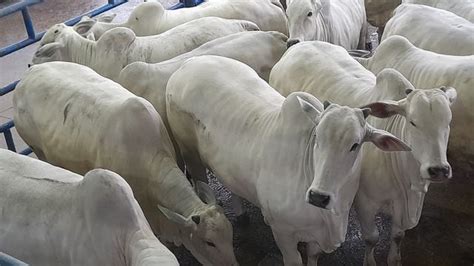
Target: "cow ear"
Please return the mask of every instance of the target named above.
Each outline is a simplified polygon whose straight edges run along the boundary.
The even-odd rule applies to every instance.
[[[395,115],[400,115],[405,116],[406,114],[405,108],[406,104],[406,99],[404,99],[397,102],[393,101],[386,101],[371,103],[360,108],[362,109],[366,108],[370,108],[371,112],[369,113],[373,116],[380,118],[386,118]]]
[[[411,151],[411,148],[405,143],[390,133],[386,131],[375,128],[366,123],[366,134],[364,140],[366,142],[371,142],[377,146],[380,149],[384,151]]]
[[[455,88],[451,87],[444,87],[444,86],[440,88],[444,93],[445,91],[446,96],[447,96],[450,103],[451,106],[456,100],[457,98],[457,92]]]
[[[93,32],[90,32],[89,35],[88,33],[86,38],[89,40],[96,41],[95,36]]]
[[[117,15],[116,13],[112,13],[108,14],[104,14],[98,17],[97,16],[97,20],[98,22],[111,23],[113,20]]]
[[[193,215],[192,217],[191,215],[191,220],[197,225],[201,224],[200,223],[200,219],[201,220],[199,215]]]
[[[35,53],[33,58],[33,62],[34,64],[52,61],[58,59],[57,55],[62,51],[60,50],[64,47],[61,43],[57,42],[52,42],[54,43],[49,43],[39,48]]]
[[[299,96],[296,96],[297,99],[301,109],[306,115],[309,118],[313,121],[316,121],[320,114],[320,111],[315,108],[317,107],[314,106],[309,102]]]
[[[92,19],[87,17],[83,17],[77,24],[73,26],[73,29],[78,33],[83,36],[87,36],[86,35],[93,26],[95,25],[96,21]]]
[[[371,113],[371,109],[369,108],[365,108],[361,109],[362,112],[363,113],[364,119],[368,119],[367,118]]]
[[[177,213],[163,206],[159,205],[157,205],[158,209],[166,216],[166,218],[180,225],[185,226],[191,226],[192,224],[192,222],[191,221],[180,214]]]

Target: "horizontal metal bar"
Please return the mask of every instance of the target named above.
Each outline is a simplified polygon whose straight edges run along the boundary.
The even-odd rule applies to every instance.
[[[19,81],[19,80],[16,81],[2,88],[0,88],[0,96],[2,96],[14,90]]]
[[[13,127],[14,127],[14,123],[13,120],[11,120],[1,125],[0,126],[0,133],[2,133],[8,130]]]
[[[0,17],[3,17],[8,15],[19,11],[26,8],[27,7],[42,2],[42,0],[23,0],[21,1],[13,4],[0,9]]]
[[[184,0],[180,2],[169,8],[171,10],[172,10],[189,7],[193,7],[198,5],[205,1],[203,0]]]
[[[24,155],[28,155],[32,153],[33,152],[31,148],[29,147],[19,152],[20,154]]]
[[[0,265],[5,266],[20,266],[27,265],[27,264],[15,258],[4,253],[0,252]]]

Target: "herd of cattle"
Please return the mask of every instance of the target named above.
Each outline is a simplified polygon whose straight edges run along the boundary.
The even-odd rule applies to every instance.
[[[238,215],[245,215],[239,199],[244,198],[260,208],[287,265],[316,265],[320,253],[334,251],[345,240],[350,207],[356,209],[366,247],[364,264],[375,265],[374,249],[379,239],[374,216],[381,210],[393,217],[388,265],[401,265],[400,245],[406,230],[416,226],[420,218],[424,198],[430,183],[447,181],[453,174],[447,159],[448,139],[450,159],[474,161],[474,3],[470,0],[339,0],[286,0],[284,7],[278,0],[209,0],[196,7],[178,10],[165,10],[159,2],[145,2],[135,8],[125,23],[112,23],[113,15],[93,19],[85,17],[75,26],[55,25],[46,32],[32,61],[33,65],[19,83],[14,94],[14,120],[18,132],[40,160],[33,159],[4,150],[0,151],[0,250],[32,264],[47,265],[178,265],[176,258],[158,239],[184,246],[204,265],[238,265],[233,248],[233,228],[207,184],[207,170],[212,171],[223,185],[231,190],[234,210]],[[365,48],[368,21],[379,27],[382,41],[370,58],[352,58],[347,51]],[[307,258],[303,259],[297,248],[299,242],[307,242]]]

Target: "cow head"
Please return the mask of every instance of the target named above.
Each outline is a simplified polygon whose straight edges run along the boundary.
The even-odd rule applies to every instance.
[[[327,102],[324,103],[324,109],[321,113],[309,103],[303,99],[299,99],[303,110],[314,123],[314,128],[305,152],[305,158],[304,163],[306,168],[305,175],[312,172],[312,182],[306,193],[306,201],[309,203],[318,207],[330,210],[334,213],[338,213],[337,204],[341,196],[339,191],[346,183],[350,181],[350,177],[356,173],[360,158],[359,153],[361,147],[364,142],[372,142],[379,148],[385,151],[406,151],[411,149],[406,144],[388,132],[374,128],[367,123],[366,119],[370,112],[370,108],[363,109],[341,106]]]
[[[238,265],[234,254],[232,240],[233,242],[233,231],[232,226],[226,217],[221,207],[216,204],[216,200],[211,189],[204,182],[198,182],[196,186],[198,194],[202,200],[206,203],[204,208],[197,210],[189,217],[185,217],[177,213],[162,206],[158,206],[162,213],[170,220],[186,228],[189,232],[186,248],[188,248],[196,259],[201,263],[205,265]]]
[[[407,97],[397,102],[378,102],[367,105],[372,111],[372,115],[382,118],[388,117],[394,115],[400,115],[405,118],[404,137],[411,147],[413,156],[420,166],[420,176],[423,180],[412,180],[412,188],[419,191],[426,181],[435,182],[446,181],[452,177],[452,171],[447,159],[446,153],[450,129],[450,123],[452,116],[450,107],[457,97],[456,89],[452,88],[441,87],[436,89],[420,90],[406,89]]]
[[[318,34],[317,31],[324,31],[324,29],[318,29],[318,20],[321,20],[320,16],[324,16],[327,11],[328,0],[293,0],[287,8],[287,12],[289,28],[289,38],[287,44],[288,47],[300,42],[305,41],[317,40],[328,41],[323,38],[318,38]]]
[[[44,46],[44,45],[52,43],[57,41],[69,28],[68,26],[62,23],[61,24],[57,24],[49,28],[45,33],[42,38],[40,42],[40,47]]]
[[[62,23],[61,24],[57,24],[49,28],[45,33],[40,42],[40,47],[35,53],[32,60],[32,65],[37,64],[54,61],[68,61],[65,57],[65,44],[64,46],[66,35],[73,31],[70,27]]]

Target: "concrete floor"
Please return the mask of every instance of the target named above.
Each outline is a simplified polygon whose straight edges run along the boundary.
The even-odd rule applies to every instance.
[[[417,227],[407,232],[402,248],[403,265],[474,265],[474,168],[474,162],[470,162],[466,165],[451,161],[454,171],[453,180],[447,184],[432,184],[426,198],[422,217]],[[250,223],[246,226],[236,224],[235,216],[230,210],[230,193],[211,176],[211,184],[234,227],[234,243],[237,259],[241,265],[274,265],[281,265],[281,257],[275,244],[269,227],[264,224],[260,210],[245,201],[245,206],[249,214]],[[77,0],[73,1],[57,0],[46,0],[30,9],[38,32],[74,16],[105,4],[106,0]],[[330,254],[322,255],[319,265],[362,265],[364,245],[359,232],[359,226],[352,212],[346,241],[341,248]],[[21,78],[38,45],[31,46],[7,56],[0,58],[0,87],[4,86],[11,82]],[[0,19],[0,47],[24,38],[24,27],[20,15],[16,14]],[[388,226],[391,218],[385,216],[377,217],[377,223],[381,232],[381,241],[376,250],[376,259],[380,265],[384,265],[388,249]],[[11,102],[12,94],[0,97],[0,124],[12,119],[13,111]],[[171,247],[182,265],[199,265],[183,247]],[[112,11],[118,14],[116,21],[123,21],[132,8],[138,4],[140,0],[133,0]],[[19,149],[27,147],[14,131],[15,141]],[[178,0],[161,0],[166,6],[170,6]],[[13,0],[0,1],[0,8]],[[5,148],[3,136],[0,140],[0,148]]]

